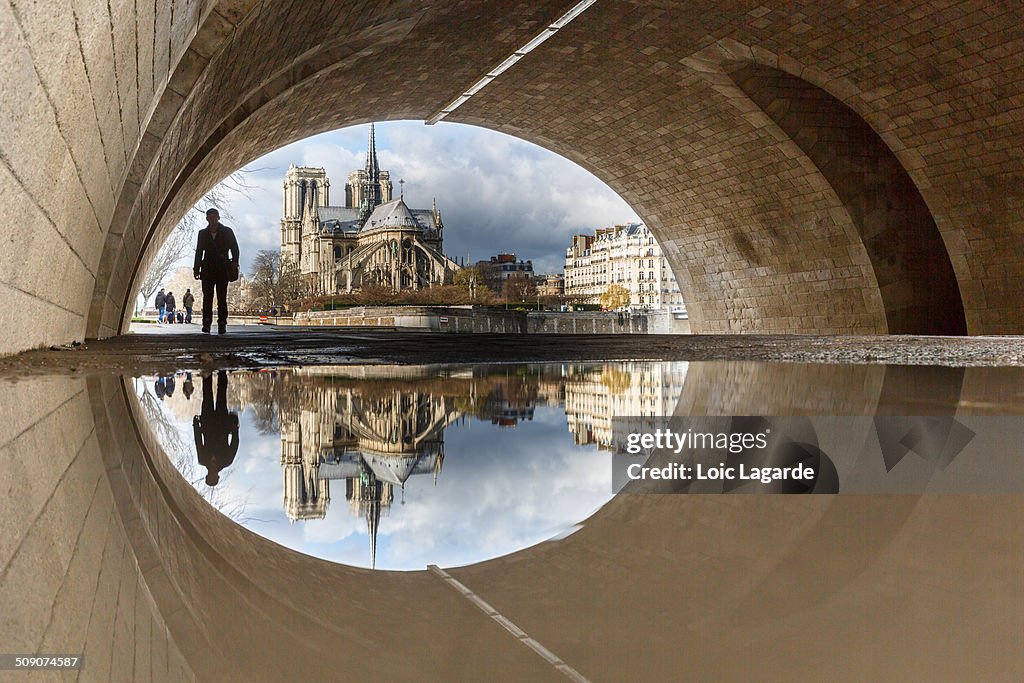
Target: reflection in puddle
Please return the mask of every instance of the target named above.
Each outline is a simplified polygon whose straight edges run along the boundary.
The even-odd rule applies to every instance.
[[[503,555],[567,533],[611,498],[609,450],[614,415],[662,416],[673,412],[685,378],[687,363],[622,363],[455,367],[347,366],[222,373],[207,377],[190,374],[135,380],[135,389],[151,428],[178,470],[210,504],[256,533],[295,550],[345,564],[386,569],[421,569],[428,564],[459,566]]]

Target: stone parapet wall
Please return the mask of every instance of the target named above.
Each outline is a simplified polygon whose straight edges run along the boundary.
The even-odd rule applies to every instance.
[[[229,324],[266,324],[288,326],[383,327],[459,333],[545,334],[690,334],[689,320],[676,320],[669,311],[654,311],[638,313],[537,311],[500,311],[469,307],[444,307],[411,306],[407,307],[357,307],[336,311],[300,312],[288,317],[231,316]]]

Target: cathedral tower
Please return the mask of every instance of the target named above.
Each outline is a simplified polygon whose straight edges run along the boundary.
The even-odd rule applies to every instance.
[[[302,224],[305,213],[311,205],[322,207],[329,205],[329,181],[324,168],[304,167],[297,167],[292,164],[287,171],[284,183],[284,198],[283,215],[281,223],[281,249],[282,257],[292,259],[293,263],[300,263],[302,252]]]

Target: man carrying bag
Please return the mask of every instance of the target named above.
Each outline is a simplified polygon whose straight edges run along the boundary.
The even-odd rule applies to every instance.
[[[210,333],[213,314],[213,298],[216,293],[218,308],[218,334],[225,334],[228,314],[227,299],[227,283],[239,279],[239,250],[237,240],[231,228],[220,224],[218,209],[212,208],[206,212],[208,226],[198,232],[194,266],[194,277],[201,280],[203,296],[202,309],[202,333]]]

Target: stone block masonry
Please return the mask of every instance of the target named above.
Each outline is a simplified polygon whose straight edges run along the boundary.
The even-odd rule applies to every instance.
[[[772,1],[753,6],[612,0],[596,4],[456,110],[447,120],[482,125],[546,146],[591,170],[630,203],[659,240],[682,288],[695,332],[920,333],[1018,334],[1024,331],[1024,238],[1021,149],[1024,145],[1024,83],[1019,56],[1024,50],[1024,17],[1020,3],[928,2],[813,4]],[[0,5],[0,175],[5,223],[21,227],[8,236],[0,263],[0,353],[125,331],[140,277],[164,237],[206,189],[244,163],[307,134],[372,120],[428,117],[573,5],[572,0],[529,5],[485,0],[417,6],[399,2],[257,3],[253,0],[35,3],[13,0]]]

